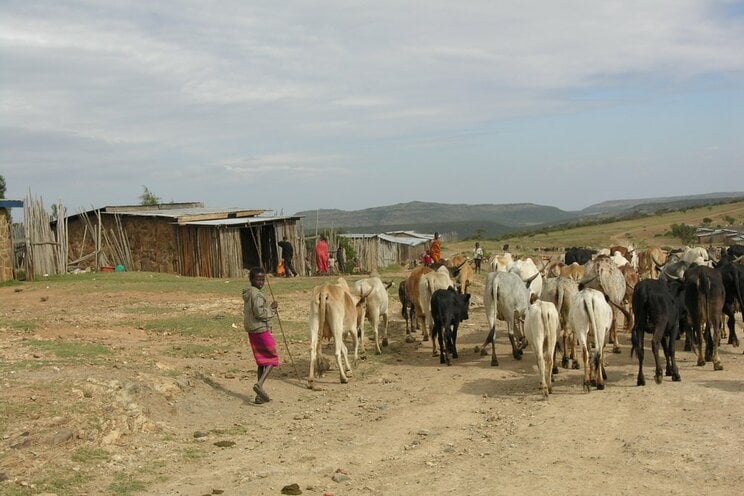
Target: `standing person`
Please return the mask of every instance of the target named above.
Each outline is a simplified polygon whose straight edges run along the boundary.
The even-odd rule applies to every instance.
[[[321,235],[321,236],[315,247],[316,262],[317,270],[319,274],[327,274],[329,270],[329,264],[328,245],[325,236]]]
[[[285,235],[279,243],[278,241],[278,245],[282,250],[281,256],[284,263],[285,277],[295,277],[298,275],[294,268],[292,264],[293,254],[293,246],[287,239]]]
[[[423,265],[429,267],[432,263],[432,258],[430,254],[430,250],[426,250],[426,251],[422,257],[421,261]]]
[[[480,246],[479,242],[475,242],[475,247],[473,251],[473,256],[475,264],[475,272],[480,274],[483,256],[484,256],[482,248]]]
[[[276,344],[271,331],[271,322],[276,313],[278,305],[275,300],[269,305],[261,290],[265,283],[265,270],[260,267],[253,267],[248,274],[251,286],[244,290],[242,294],[244,303],[244,328],[247,333],[257,366],[257,383],[252,387],[256,393],[255,404],[269,403],[270,398],[262,387],[272,368],[279,366],[279,360],[276,348]]]
[[[338,265],[338,269],[340,274],[346,273],[345,272],[345,254],[343,246],[339,245],[337,250],[336,253],[336,261]]]
[[[312,266],[310,261],[309,256],[306,256],[304,260],[305,270],[307,276],[312,276]]]
[[[430,254],[433,261],[435,263],[439,262],[441,258],[441,241],[439,237],[439,232],[434,232],[434,238],[431,244],[430,250]]]

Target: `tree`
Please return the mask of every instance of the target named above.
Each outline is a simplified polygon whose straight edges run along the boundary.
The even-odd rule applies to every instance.
[[[161,199],[153,194],[146,186],[142,186],[144,190],[142,195],[140,195],[140,204],[149,206],[161,204]]]
[[[671,224],[671,234],[680,239],[684,243],[688,244],[692,242],[696,239],[696,228],[692,226],[685,224]]]
[[[5,178],[1,175],[0,176],[0,199],[4,199],[5,198],[6,186]]]

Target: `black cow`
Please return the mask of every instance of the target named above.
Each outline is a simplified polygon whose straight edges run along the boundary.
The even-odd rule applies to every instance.
[[[720,262],[716,268],[721,274],[723,284],[725,291],[725,298],[723,308],[723,312],[728,318],[727,324],[729,332],[728,343],[735,347],[739,347],[739,341],[735,331],[735,304],[738,303],[744,319],[744,266],[737,264],[730,263],[727,258],[722,257]]]
[[[645,378],[643,372],[644,348],[644,333],[652,333],[652,350],[655,361],[655,381],[660,385],[663,373],[660,362],[659,351],[659,345],[663,347],[666,363],[666,375],[671,376],[673,381],[681,380],[675,357],[675,346],[680,330],[680,320],[684,313],[684,302],[678,297],[683,291],[683,285],[676,281],[668,281],[648,279],[638,282],[632,296],[634,319],[635,324],[632,330],[632,340],[631,357],[634,349],[638,353],[639,369],[637,379],[637,386],[645,386]]]
[[[572,247],[570,248],[566,248],[565,253],[565,259],[564,261],[567,266],[574,262],[578,263],[580,265],[584,265],[592,259],[592,255],[596,253],[596,250],[589,249],[585,248]]]
[[[697,366],[704,366],[706,361],[713,361],[714,370],[722,370],[723,368],[718,352],[722,322],[722,312],[725,299],[725,293],[721,273],[714,269],[693,264],[685,273],[684,283],[685,291],[685,302],[689,315],[692,331],[697,337],[696,344],[698,357]],[[703,353],[703,338],[705,338],[705,357]]]
[[[453,358],[458,358],[456,346],[457,332],[459,323],[468,319],[468,310],[470,298],[470,294],[461,294],[451,287],[447,289],[438,289],[433,293],[431,301],[431,308],[433,321],[432,340],[437,336],[440,350],[440,363],[450,365],[450,353]]]
[[[730,260],[734,260],[744,255],[744,245],[732,245],[727,248],[726,253]]]

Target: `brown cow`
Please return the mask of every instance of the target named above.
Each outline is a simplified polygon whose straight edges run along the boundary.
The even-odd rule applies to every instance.
[[[569,265],[564,265],[560,270],[560,276],[566,277],[574,280],[578,282],[583,278],[584,274],[585,266],[574,262]]]
[[[457,255],[450,258],[447,262],[447,267],[449,268],[450,274],[456,285],[456,289],[462,294],[468,293],[468,287],[472,284],[475,279],[474,271],[467,257],[461,255]]]
[[[405,282],[406,295],[413,308],[413,312],[415,316],[415,325],[412,318],[406,319],[411,321],[411,326],[406,328],[406,342],[414,342],[415,340],[412,334],[414,324],[416,329],[425,328],[425,313],[419,299],[419,290],[420,280],[423,275],[434,271],[430,268],[425,266],[421,266],[414,269],[409,275]],[[428,340],[428,332],[424,331],[425,340]],[[419,325],[423,322],[423,326]]]
[[[638,260],[638,271],[641,279],[657,279],[659,276],[659,267],[665,265],[667,261],[667,254],[661,249],[657,247],[649,247],[649,248],[639,253]]]

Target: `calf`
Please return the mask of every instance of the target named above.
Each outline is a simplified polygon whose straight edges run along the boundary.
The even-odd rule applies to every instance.
[[[492,350],[491,366],[498,366],[498,361],[495,349],[495,333],[496,319],[507,321],[508,334],[514,358],[520,360],[526,345],[521,327],[525,312],[529,304],[530,293],[526,285],[519,276],[511,272],[492,272],[487,275],[484,293],[484,303],[489,329],[489,333],[480,351],[483,356],[487,354],[486,346],[490,343]]]
[[[634,326],[632,332],[632,342],[631,355],[634,349],[638,355],[639,367],[637,379],[637,386],[645,386],[645,378],[643,372],[644,348],[644,333],[652,333],[652,350],[655,362],[655,380],[657,384],[661,384],[663,371],[661,366],[658,348],[662,345],[666,361],[666,375],[671,376],[673,381],[681,380],[675,357],[675,346],[680,330],[680,317],[683,310],[680,306],[676,293],[680,292],[681,285],[675,281],[666,282],[662,280],[647,279],[638,283],[632,295],[634,318]]]
[[[534,351],[540,376],[540,385],[543,395],[547,399],[549,393],[552,393],[552,376],[554,351],[556,346],[559,323],[558,311],[553,303],[540,301],[533,295],[531,304],[525,312],[524,331],[525,337]]]
[[[604,381],[606,377],[603,358],[603,349],[607,341],[613,318],[612,309],[601,292],[590,288],[584,288],[576,294],[573,300],[569,316],[570,324],[576,334],[582,353],[584,372],[583,388],[588,392],[594,383],[599,390],[604,389]],[[593,356],[590,360],[589,339],[590,332],[596,349],[591,350]]]
[[[359,336],[361,343],[362,354],[365,352],[364,325],[364,318],[367,317],[372,327],[374,334],[375,345],[377,354],[381,354],[380,343],[378,329],[380,317],[382,318],[383,324],[383,333],[382,346],[388,346],[388,322],[389,318],[388,313],[389,299],[387,290],[393,282],[383,283],[379,276],[373,275],[370,277],[358,280],[354,284],[354,294],[364,297],[364,303],[359,314],[358,328],[360,332]]]
[[[541,300],[554,304],[558,312],[561,331],[559,345],[556,349],[561,348],[562,354],[561,366],[568,369],[570,357],[572,364],[572,368],[579,369],[579,364],[576,359],[575,346],[576,339],[575,334],[569,325],[568,318],[573,298],[578,292],[578,284],[575,280],[564,277],[559,277],[552,279],[547,279],[543,287],[543,291],[541,295]],[[558,372],[554,354],[553,374]]]
[[[713,361],[714,370],[722,370],[723,366],[718,353],[722,323],[722,312],[725,298],[724,289],[721,273],[708,267],[693,265],[686,271],[684,280],[685,294],[685,300],[690,319],[693,334],[697,336],[696,344],[698,357],[697,366],[704,366],[706,361]],[[705,338],[705,355],[703,355],[703,338]]]
[[[450,365],[450,353],[453,358],[458,358],[456,346],[457,333],[460,322],[468,319],[468,310],[470,299],[470,294],[461,294],[450,287],[446,289],[437,289],[433,294],[431,300],[431,309],[433,321],[432,340],[438,337],[440,357],[440,363]]]
[[[455,283],[457,290],[462,294],[467,293],[469,287],[475,279],[473,267],[470,264],[468,258],[461,255],[456,255],[447,261],[447,265],[450,271],[450,274]]]
[[[316,365],[322,374],[322,339],[333,339],[335,344],[335,353],[336,363],[339,369],[340,383],[347,383],[351,372],[351,367],[348,357],[348,351],[343,339],[345,335],[350,334],[354,342],[355,350],[355,359],[358,359],[358,317],[365,298],[352,296],[346,281],[341,277],[336,284],[327,283],[313,288],[310,306],[310,321],[309,326],[311,345],[310,367],[308,379],[308,384],[311,389],[314,382]]]
[[[428,340],[428,335],[431,331],[433,327],[433,322],[431,310],[431,299],[434,292],[439,289],[446,289],[451,286],[455,287],[449,275],[449,271],[446,266],[442,266],[435,271],[422,275],[419,287],[419,302],[425,317],[424,337],[424,341]],[[437,356],[436,343],[432,338],[432,352],[433,356]]]

